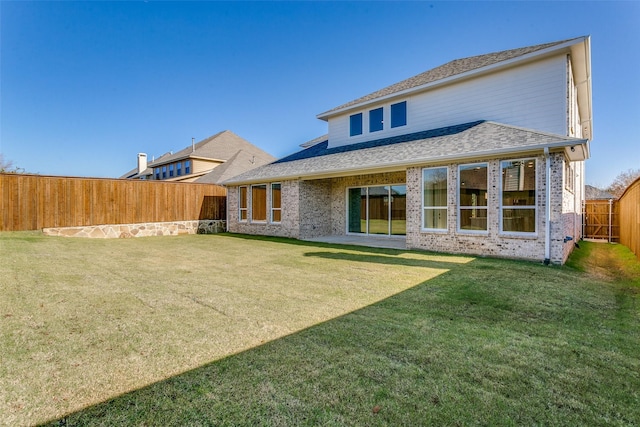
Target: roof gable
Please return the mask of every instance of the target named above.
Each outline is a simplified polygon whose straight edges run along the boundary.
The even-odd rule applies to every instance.
[[[354,100],[341,105],[318,115],[320,119],[326,119],[335,113],[358,105],[363,104],[398,93],[414,89],[453,77],[518,58],[548,49],[584,40],[585,36],[560,41],[480,55],[454,60],[442,65]]]
[[[195,157],[215,160],[226,161],[235,155],[240,149],[257,157],[264,157],[276,159],[269,154],[229,130],[225,130],[185,148],[177,152],[167,156],[163,156],[148,165],[154,167],[183,159]]]

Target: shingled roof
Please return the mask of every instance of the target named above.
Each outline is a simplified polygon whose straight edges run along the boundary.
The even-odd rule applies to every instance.
[[[253,155],[270,158],[272,160],[272,156],[257,147],[229,130],[225,130],[203,140],[197,143],[193,146],[188,146],[183,149],[168,156],[164,156],[148,165],[152,167],[191,157],[198,157],[226,161],[235,155],[238,151],[242,150]]]
[[[421,86],[441,80],[519,57],[535,52],[577,40],[583,39],[584,37],[570,39],[543,44],[502,51],[454,60],[442,65],[384,88],[372,93],[341,105],[318,115],[318,118],[324,118],[334,112],[345,109],[349,107]]]
[[[306,178],[311,179],[332,176],[376,173],[385,170],[402,170],[413,165],[422,165],[501,155],[540,151],[545,147],[561,147],[586,144],[587,140],[574,138],[521,128],[489,121],[477,121],[469,123],[351,145],[329,148],[327,141],[323,142],[267,165],[252,170],[222,183],[228,185],[264,182],[271,182],[279,180]]]

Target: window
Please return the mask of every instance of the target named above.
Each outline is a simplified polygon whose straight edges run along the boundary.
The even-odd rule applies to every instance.
[[[267,221],[267,187],[264,183],[260,185],[251,185],[251,219],[254,221]]]
[[[184,165],[185,165],[184,170],[185,168],[185,175],[187,175],[191,173],[190,170],[191,165],[191,161],[189,160],[185,160]]]
[[[502,231],[506,232],[525,233],[535,233],[536,229],[536,164],[535,159],[527,159],[523,160],[501,161],[501,168],[502,179],[501,218]]]
[[[363,117],[362,113],[358,113],[350,116],[350,136],[362,135],[363,131],[363,125],[362,123]]]
[[[465,165],[459,166],[458,183],[459,181],[458,226],[460,230],[469,231],[487,231],[487,189],[488,185],[487,164],[482,164]]]
[[[166,179],[167,177],[167,168],[166,166],[162,166],[162,179]]]
[[[247,198],[248,194],[247,193],[247,187],[242,185],[239,189],[239,221],[247,221],[248,202]]]
[[[182,170],[181,168],[182,162],[178,162],[176,166],[176,172],[177,176],[181,176],[182,174]]]
[[[156,180],[160,180],[160,169],[159,167],[154,169],[155,173],[155,178]]]
[[[403,126],[407,124],[407,116],[406,101],[405,101],[391,105],[391,128]]]
[[[574,192],[574,179],[575,175],[573,166],[570,161],[565,161],[565,187],[568,191],[573,192]]]
[[[271,222],[277,223],[281,222],[281,183],[271,183]]]
[[[447,175],[449,170],[445,167],[435,168],[423,169],[423,218],[422,229],[447,230],[448,182]]]
[[[383,130],[383,108],[382,107],[369,111],[369,132],[374,132]]]
[[[172,165],[169,165],[169,177],[173,177],[174,175],[174,164],[170,164]]]

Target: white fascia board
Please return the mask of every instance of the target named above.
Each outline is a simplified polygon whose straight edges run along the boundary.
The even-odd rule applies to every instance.
[[[330,118],[352,110],[359,110],[371,104],[387,101],[396,98],[403,97],[460,81],[514,66],[523,63],[555,54],[574,45],[585,41],[589,37],[580,37],[561,44],[503,61],[438,80],[414,87],[379,97],[346,107],[335,111],[330,110],[316,116],[318,119],[326,121]]]
[[[591,62],[590,37],[586,36],[580,45],[575,45],[571,47],[572,64],[576,75],[574,76],[575,82],[578,92],[578,105],[583,133],[583,136],[589,139],[593,139],[593,132],[592,89]]]

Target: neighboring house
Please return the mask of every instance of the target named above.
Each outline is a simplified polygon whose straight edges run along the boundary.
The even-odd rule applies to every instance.
[[[228,189],[228,229],[233,232],[292,237],[302,239],[333,235],[385,236],[404,239],[406,248],[526,259],[563,264],[581,235],[581,208],[584,197],[584,162],[589,156],[589,143],[592,133],[590,38],[578,38],[456,60],[317,115],[329,124],[327,137],[309,142],[299,152],[226,181]]]
[[[120,178],[191,182],[218,183],[254,168],[275,161],[274,157],[230,131],[226,130],[185,148],[175,153],[167,153],[149,163],[147,161],[147,155],[143,153],[138,154],[138,167],[124,175]]]

